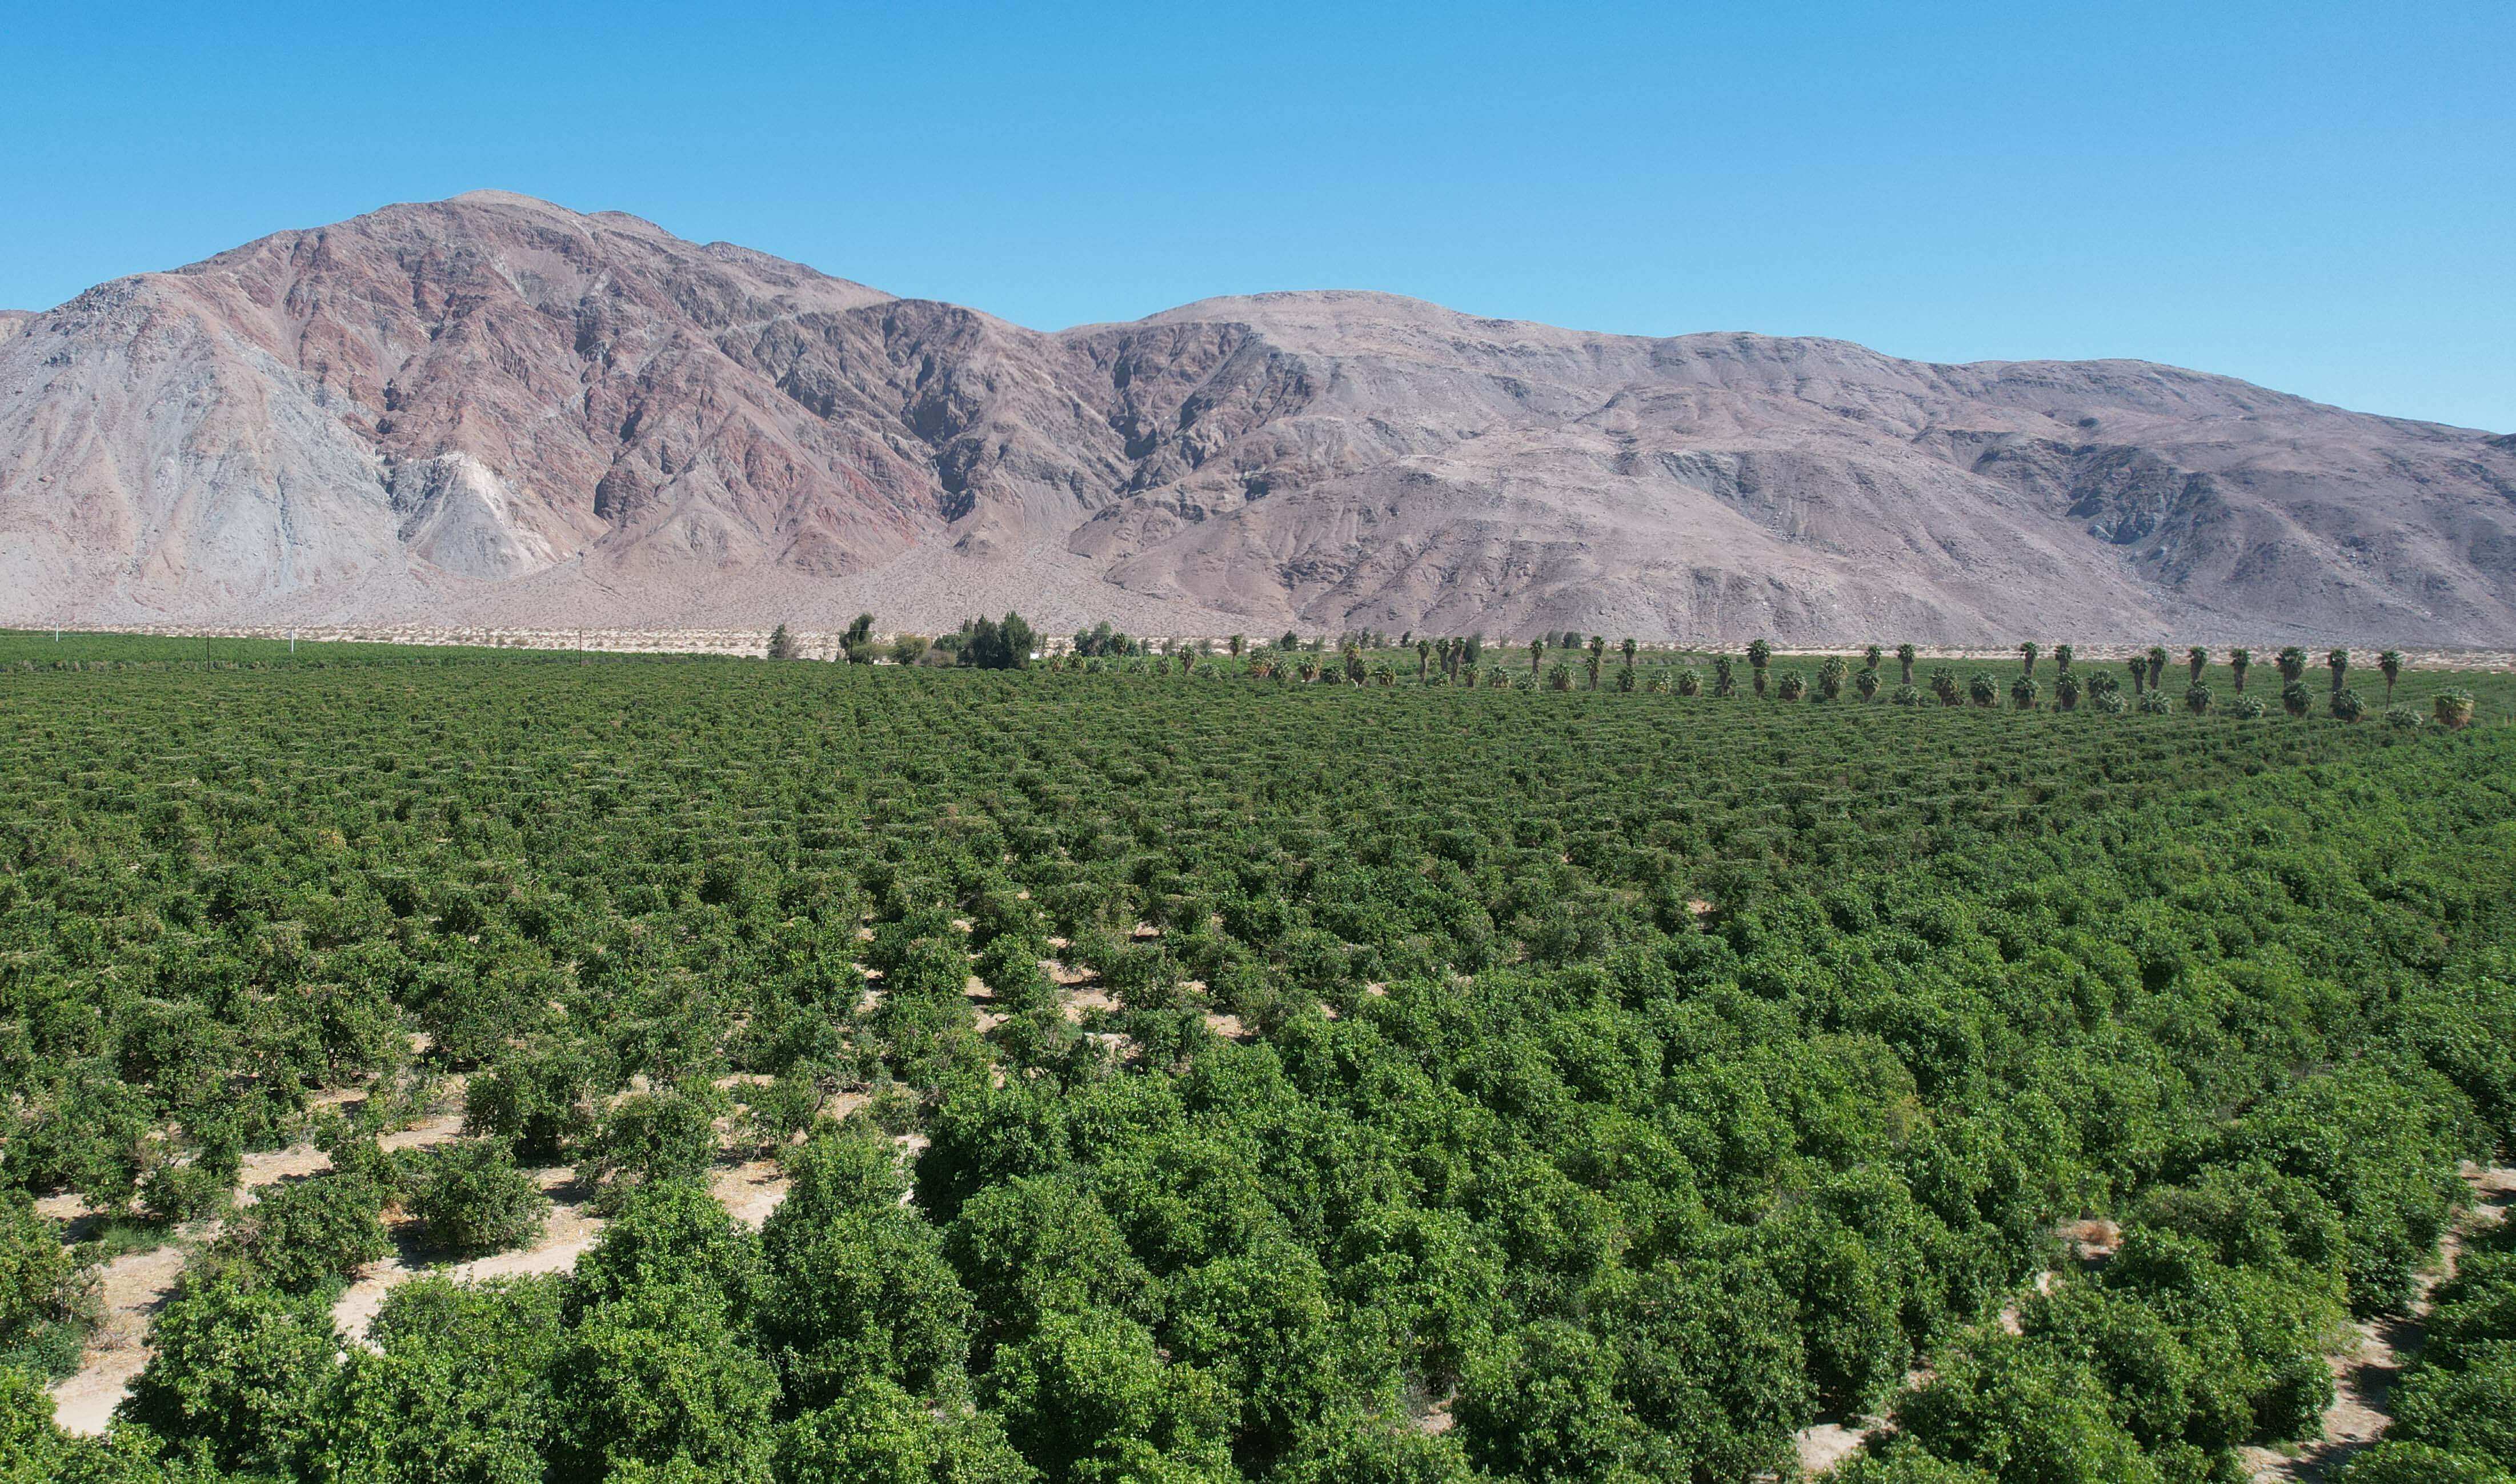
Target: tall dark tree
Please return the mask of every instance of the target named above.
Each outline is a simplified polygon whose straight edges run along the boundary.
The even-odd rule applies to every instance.
[[[2244,690],[2246,676],[2251,663],[2251,654],[2249,649],[2243,646],[2232,648],[2229,655],[2229,666],[2233,679],[2235,691],[2242,695]]]
[[[2068,674],[2076,657],[2075,645],[2065,642],[2057,645],[2054,650],[2054,657],[2057,673]]]
[[[1766,693],[1767,681],[1767,672],[1772,658],[1772,646],[1760,638],[1749,644],[1746,651],[1752,674],[1751,678],[1754,693],[1761,698]]]
[[[2190,684],[2201,685],[2202,675],[2208,663],[2208,651],[2205,646],[2195,645],[2189,647],[2187,652]]]
[[[1908,642],[1900,644],[1897,648],[1896,653],[1900,668],[1900,683],[1908,685],[1912,684],[1912,672],[1916,659],[1916,647]]]
[[[1873,642],[1866,646],[1863,652],[1865,669],[1869,672],[1878,672],[1885,654],[1880,645]]]
[[[2395,687],[2404,664],[2404,656],[2399,650],[2387,649],[2379,653],[2377,664],[2385,682],[2385,703],[2389,708],[2393,702]]]
[[[2350,652],[2344,648],[2334,648],[2327,653],[2327,662],[2330,672],[2332,692],[2337,694],[2344,688],[2350,661]]]
[[[2168,651],[2161,645],[2154,645],[2147,651],[2147,683],[2151,690],[2160,690],[2164,668],[2168,660]]]
[[[980,617],[965,627],[959,656],[960,665],[984,669],[1023,669],[1028,666],[1037,637],[1029,626],[1017,612],[1008,612],[1001,621]]]
[[[2308,666],[2308,656],[2301,646],[2291,645],[2282,648],[2277,657],[2277,666],[2285,682],[2296,682],[2302,680]]]
[[[767,643],[767,658],[774,660],[789,660],[798,657],[796,641],[785,624],[779,623],[774,629]]]
[[[2036,641],[2029,640],[2021,643],[2017,648],[2023,659],[2023,676],[2030,679],[2034,676],[2036,662],[2040,652],[2040,646]]]

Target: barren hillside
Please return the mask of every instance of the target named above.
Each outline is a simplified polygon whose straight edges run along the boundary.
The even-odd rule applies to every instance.
[[[2516,440],[2348,412],[2222,378],[2138,362],[1918,364],[1839,342],[1721,333],[1648,340],[1477,318],[1387,295],[1326,292],[1204,301],[1135,322],[1041,334],[952,305],[903,300],[728,244],[689,244],[639,219],[487,191],[268,237],[186,268],[108,282],[40,316],[0,315],[0,621],[834,626],[868,606],[891,627],[944,627],[976,608],[1018,606],[1053,628],[1106,617],[1143,632],[1583,629],[1707,639],[1992,641],[2023,634],[2503,644],[2516,639]]]

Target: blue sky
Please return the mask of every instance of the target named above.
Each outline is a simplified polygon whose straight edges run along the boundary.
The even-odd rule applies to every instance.
[[[689,237],[737,241],[899,293],[960,301],[1037,327],[1124,318],[1211,294],[1325,286],[1389,289],[1483,313],[1643,334],[1730,329],[1830,335],[1931,360],[2131,355],[2223,372],[2362,409],[2516,432],[2516,5],[2490,3],[1930,4],[1050,6],[485,5],[15,7],[0,119],[0,307],[45,308],[106,276],[187,262],[265,232],[486,186],[640,214]]]

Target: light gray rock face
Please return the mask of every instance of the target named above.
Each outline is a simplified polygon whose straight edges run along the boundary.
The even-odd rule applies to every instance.
[[[510,624],[835,624],[868,606],[890,627],[929,629],[1012,605],[1054,627],[1105,618],[1154,634],[1348,628],[1509,634],[1565,628],[1705,639],[2004,641],[2028,635],[2505,644],[2516,640],[2516,439],[2350,413],[2217,377],[2137,362],[1918,364],[1837,342],[1725,334],[1647,340],[1476,318],[1382,294],[1312,293],[1203,301],[1134,323],[1041,334],[952,306],[902,300],[734,246],[689,244],[636,219],[484,192],[270,237],[185,269],[109,282],[44,315],[0,315],[0,621],[125,622],[155,618]]]

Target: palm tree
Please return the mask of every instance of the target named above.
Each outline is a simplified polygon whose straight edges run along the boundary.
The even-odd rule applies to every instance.
[[[2054,659],[2058,673],[2067,674],[2070,670],[2076,655],[2075,646],[2068,642],[2057,644],[2054,651]]]
[[[2132,686],[2136,698],[2145,693],[2147,673],[2146,662],[2141,658],[2135,657],[2128,662],[2126,667],[2132,681]]]
[[[1818,683],[1820,694],[1824,700],[1833,701],[1839,698],[1848,667],[1842,657],[1828,654],[1821,665],[1818,674]]]
[[[1414,645],[1419,661],[1419,682],[1428,680],[1433,650],[1433,644],[1430,639],[1418,639]]]
[[[1245,646],[1245,637],[1240,634],[1233,634],[1228,640],[1229,654],[1237,659],[1242,656]]]
[[[1572,687],[1572,674],[1569,666],[1560,659],[1548,670],[1546,680],[1550,688],[1557,691],[1569,691]]]
[[[1777,693],[1781,701],[1793,702],[1800,700],[1806,689],[1806,680],[1797,670],[1785,670],[1778,677]]]
[[[2438,723],[2451,730],[2458,730],[2470,723],[2474,710],[2474,698],[2470,692],[2458,689],[2440,692],[2433,697],[2433,714]]]
[[[1962,690],[1952,671],[1945,666],[1935,667],[1930,680],[1930,688],[1946,707],[1953,707],[1962,703]]]
[[[1314,683],[1319,680],[1321,670],[1321,663],[1316,659],[1307,656],[1298,662],[1296,669],[1297,678],[1304,684]]]
[[[1604,644],[1600,641],[1594,640],[1593,645],[1584,658],[1584,667],[1586,672],[1589,689],[1595,691],[1598,687],[1603,659]]]
[[[1546,645],[1544,639],[1541,638],[1532,639],[1529,646],[1532,683],[1538,679]]]
[[[1731,657],[1719,654],[1713,659],[1714,679],[1713,695],[1717,698],[1732,698],[1735,694],[1735,664]]]
[[[2023,676],[2032,679],[2040,650],[2040,646],[2036,641],[2029,640],[2021,643],[2018,647],[2018,652],[2023,656]]]
[[[2205,715],[2212,709],[2213,698],[2211,690],[2197,680],[2189,688],[2185,697],[2187,709],[2196,717]]]
[[[2348,649],[2336,648],[2329,651],[2327,660],[2331,676],[2331,688],[2336,695],[2343,689],[2350,657]]]
[[[2364,702],[2355,689],[2343,688],[2331,692],[2328,704],[2331,716],[2337,720],[2352,722],[2358,721],[2365,713]]]
[[[1755,694],[1761,698],[1765,693],[1767,678],[1766,673],[1771,661],[1772,647],[1766,640],[1760,639],[1748,644],[1746,653],[1752,673],[1752,683]]]
[[[1483,667],[1475,663],[1464,663],[1460,669],[1460,682],[1464,687],[1472,689],[1478,685]]]
[[[2292,645],[2282,648],[2277,657],[2276,663],[2284,681],[2293,683],[2301,680],[2308,663],[2305,651],[2299,646]]]
[[[1882,647],[1873,642],[1865,647],[1863,654],[1866,671],[1875,672],[1879,669],[1884,657]]]
[[[1691,667],[1679,673],[1676,682],[1676,693],[1682,696],[1689,697],[1699,696],[1703,684],[1699,673]]]
[[[1998,697],[1998,686],[1989,675],[1978,672],[1971,677],[1967,683],[1967,693],[1977,707],[1990,708],[1995,705]]]
[[[1629,665],[1618,669],[1615,689],[1620,693],[1631,693],[1637,689],[1637,672]]]
[[[2308,714],[2312,703],[2311,694],[2300,681],[2292,681],[2284,687],[2281,698],[2285,711],[2293,718],[2303,718]]]
[[[2039,688],[2037,682],[2024,672],[2011,682],[2010,691],[2015,709],[2022,711],[2032,711],[2036,709]]]
[[[2236,691],[2241,695],[2244,692],[2246,675],[2251,663],[2250,649],[2243,647],[2231,648],[2229,656],[2229,667],[2232,673]]]
[[[2081,682],[2076,675],[2065,669],[2057,675],[2054,684],[2056,705],[2058,709],[2066,712],[2075,710],[2082,692]],[[2057,650],[2057,663],[2060,656]]]
[[[2205,646],[2195,645],[2189,647],[2187,655],[2190,673],[2190,683],[2199,686],[2208,660],[2208,652]]]
[[[1621,639],[1620,648],[1625,667],[1630,670],[1634,666],[1638,645],[1635,639],[1629,637]]]
[[[1384,659],[1375,663],[1370,671],[1372,683],[1386,688],[1395,684],[1396,673],[1390,662]]]
[[[1859,672],[1854,678],[1854,685],[1864,703],[1873,703],[1882,680],[1874,664]]]
[[[1916,659],[1915,645],[1908,643],[1902,643],[1897,647],[1896,655],[1900,665],[1900,684],[1910,685],[1912,681],[1912,669]]]
[[[2150,688],[2157,691],[2161,685],[2163,670],[2168,658],[2167,652],[2163,646],[2154,645],[2149,650],[2147,656],[2147,681]]]
[[[2379,653],[2377,664],[2385,681],[2385,700],[2388,707],[2392,706],[2395,687],[2405,659],[2399,650],[2387,649]]]

